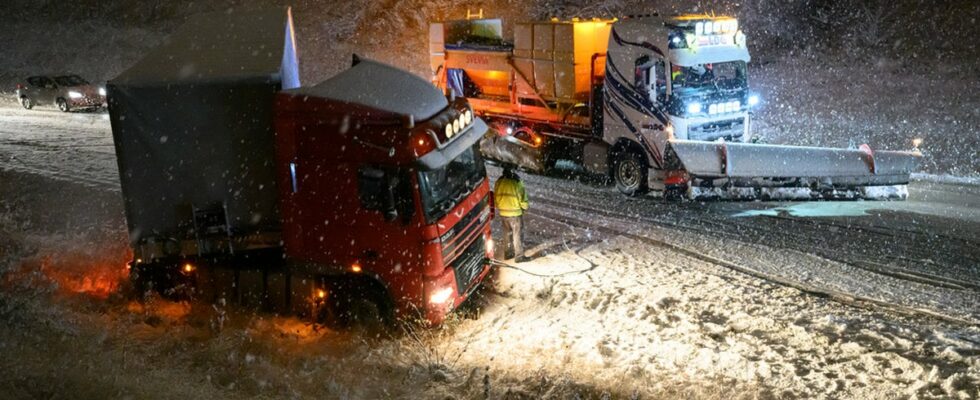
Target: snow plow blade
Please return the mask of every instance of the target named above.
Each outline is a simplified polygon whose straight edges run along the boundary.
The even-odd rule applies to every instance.
[[[713,198],[752,199],[756,198],[793,200],[802,199],[906,199],[910,175],[922,155],[916,151],[874,151],[864,144],[858,149],[842,149],[758,144],[674,140],[670,142],[671,151],[691,181],[686,195],[693,199]]]

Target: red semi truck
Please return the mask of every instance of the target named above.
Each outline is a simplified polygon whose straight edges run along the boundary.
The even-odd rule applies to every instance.
[[[211,302],[221,298],[271,310],[327,310],[340,322],[365,309],[386,318],[419,317],[438,324],[476,289],[491,270],[488,260],[493,244],[490,234],[491,208],[489,182],[476,145],[488,129],[462,98],[449,99],[430,83],[411,74],[380,63],[356,60],[351,68],[313,87],[300,87],[290,12],[280,11],[205,15],[191,20],[160,47],[107,84],[110,114],[132,249],[131,276],[138,287],[166,292],[177,289]]]
[[[344,290],[346,284],[383,294],[382,302],[392,299],[396,315],[409,315],[420,310],[430,322],[442,322],[448,311],[461,303],[490,270],[487,260],[492,254],[490,188],[477,144],[488,129],[461,97],[449,103],[438,89],[414,75],[371,61],[360,61],[354,67],[317,86],[286,91],[277,96],[276,113],[277,153],[285,251],[295,268],[301,265],[330,290]]]

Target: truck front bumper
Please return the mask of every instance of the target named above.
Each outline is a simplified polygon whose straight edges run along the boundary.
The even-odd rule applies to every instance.
[[[459,288],[457,284],[456,274],[453,268],[449,268],[440,276],[428,278],[424,281],[424,320],[433,325],[438,325],[445,321],[449,314],[465,302],[469,297],[483,282],[493,269],[488,260],[484,259],[482,263],[481,270],[473,280],[469,287]]]
[[[677,139],[703,141],[713,141],[723,138],[728,142],[746,142],[750,140],[748,117],[746,112],[741,112],[708,117],[695,117],[683,118],[671,116],[670,121],[674,128],[674,135]]]

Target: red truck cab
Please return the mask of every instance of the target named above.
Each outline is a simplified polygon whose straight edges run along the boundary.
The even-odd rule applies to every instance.
[[[348,295],[368,295],[393,317],[421,317],[433,324],[441,323],[449,312],[461,304],[491,270],[488,259],[492,251],[490,190],[484,164],[477,147],[487,128],[462,98],[448,99],[428,82],[400,69],[368,60],[355,60],[355,66],[317,85],[284,91],[276,96],[274,117],[278,185],[285,256],[294,277],[301,275],[306,286],[293,291],[310,296],[330,296],[346,290]]]

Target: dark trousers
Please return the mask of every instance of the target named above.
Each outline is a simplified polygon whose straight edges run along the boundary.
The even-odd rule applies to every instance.
[[[501,217],[504,231],[504,235],[503,246],[505,258],[516,257],[524,257],[523,236],[523,219],[522,215],[517,217]]]

